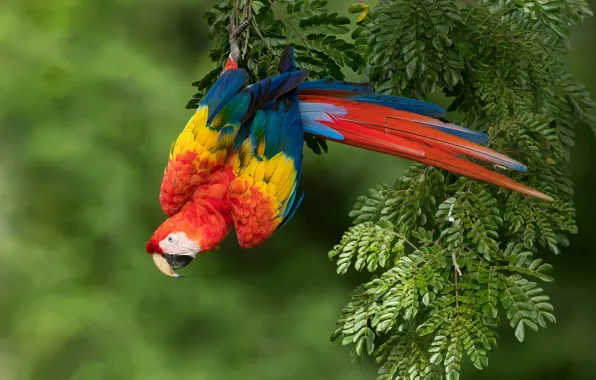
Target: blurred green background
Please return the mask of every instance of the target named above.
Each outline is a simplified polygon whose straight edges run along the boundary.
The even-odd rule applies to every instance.
[[[292,222],[261,247],[241,252],[232,236],[218,252],[207,254],[184,271],[188,278],[176,281],[159,274],[144,249],[146,241],[163,219],[157,198],[168,149],[192,112],[183,108],[194,91],[190,84],[214,68],[208,59],[207,26],[201,17],[214,2],[201,0],[2,0],[0,10],[0,380],[45,379],[175,379],[334,379],[351,380],[375,378],[376,363],[349,364],[348,349],[333,347],[328,338],[351,289],[364,278],[357,275],[338,277],[326,253],[351,223],[347,215],[356,197],[379,182],[392,183],[408,165],[407,161],[334,145],[326,157],[307,154],[302,181],[308,197]],[[556,282],[547,286],[556,308],[558,324],[527,337],[524,345],[516,342],[510,329],[503,325],[498,350],[492,355],[488,371],[465,370],[464,379],[596,379],[596,286],[594,178],[596,174],[596,143],[587,126],[579,126],[571,165],[576,194],[580,232],[562,256],[544,255],[555,267]],[[594,23],[591,19],[574,31],[574,53],[567,59],[572,70],[596,95],[596,47]],[[331,8],[344,13],[351,2],[335,0]]]

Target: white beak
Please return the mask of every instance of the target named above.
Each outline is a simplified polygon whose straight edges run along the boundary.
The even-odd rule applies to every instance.
[[[171,265],[168,263],[163,255],[157,253],[153,253],[155,254],[152,254],[153,260],[159,271],[166,275],[170,277],[178,278],[185,277],[175,272]]]

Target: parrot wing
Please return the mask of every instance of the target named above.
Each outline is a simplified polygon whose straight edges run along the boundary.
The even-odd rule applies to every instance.
[[[269,237],[275,230],[280,228],[292,217],[303,198],[303,194],[297,197],[297,189],[301,173],[304,135],[298,104],[298,92],[294,89],[279,98],[273,106],[257,112],[233,162],[233,168],[236,178],[230,185],[230,196],[233,206],[233,217],[238,240],[240,245],[245,248],[257,246]],[[281,72],[296,74],[291,50],[286,49],[281,59]]]
[[[212,173],[222,169],[230,157],[236,150],[236,141],[242,125],[252,118],[255,112],[268,102],[293,89],[308,76],[308,70],[301,70],[266,79],[246,87],[249,77],[244,69],[227,69],[208,92],[172,147],[161,185],[160,200],[164,213],[169,216],[175,215],[178,211],[192,196],[198,186],[207,182]]]
[[[239,244],[245,248],[257,246],[269,237],[295,210],[301,199],[296,200],[297,187],[301,173],[303,134],[299,116],[295,106],[288,109],[281,103],[276,110],[258,111],[252,123],[249,136],[243,142],[233,162],[233,171],[237,175],[230,185],[230,197],[233,207],[233,217]]]
[[[173,217],[192,195],[197,187],[208,180],[212,171],[224,164],[230,147],[227,143],[231,137],[234,141],[235,134],[240,126],[238,122],[238,113],[246,112],[248,105],[248,98],[235,96],[247,85],[248,75],[245,70],[235,69],[224,72],[207,94],[172,146],[162,181],[160,195],[160,203],[165,214]]]

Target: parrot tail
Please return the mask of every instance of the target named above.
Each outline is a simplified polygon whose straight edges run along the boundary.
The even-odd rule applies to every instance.
[[[407,102],[398,97],[395,103],[390,96],[365,95],[356,90],[353,96],[334,96],[331,91],[310,88],[299,89],[301,117],[305,133],[348,145],[409,159],[447,170],[453,173],[486,182],[531,196],[550,201],[552,197],[526,186],[462,157],[472,158],[488,163],[520,171],[526,171],[526,167],[519,162],[479,144],[488,141],[488,136],[480,132],[469,130],[451,123],[443,122],[429,115],[441,113],[439,108],[429,107],[427,103],[415,101]],[[411,112],[421,107],[433,112]]]

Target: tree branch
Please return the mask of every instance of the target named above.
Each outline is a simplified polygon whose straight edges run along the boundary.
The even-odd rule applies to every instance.
[[[230,58],[236,63],[239,61],[241,52],[240,45],[240,36],[246,29],[249,25],[252,19],[252,15],[248,17],[245,21],[238,25],[236,25],[234,19],[234,15],[230,15],[230,22],[227,28],[229,33],[230,54]]]

